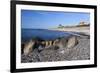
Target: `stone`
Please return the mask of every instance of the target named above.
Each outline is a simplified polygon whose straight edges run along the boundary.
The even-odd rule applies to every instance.
[[[41,45],[39,45],[38,50],[41,51],[44,49]]]
[[[57,45],[59,43],[59,39],[57,39],[53,41],[53,46]]]
[[[77,44],[78,44],[77,36],[73,36],[69,38],[67,44],[67,48],[71,48],[75,46]]]
[[[35,43],[35,41],[31,40],[29,42],[25,43],[24,50],[23,51],[25,55],[27,55],[31,52],[33,47]]]

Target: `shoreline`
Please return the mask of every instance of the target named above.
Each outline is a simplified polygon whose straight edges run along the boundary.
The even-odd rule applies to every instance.
[[[83,33],[87,35],[90,35],[90,26],[83,26],[79,27],[69,27],[63,28],[59,28],[47,29],[50,30],[63,31],[72,32]]]
[[[48,29],[48,30],[59,31],[63,31],[72,32],[80,35],[83,37],[78,37],[77,35],[78,44],[77,44],[73,47],[69,48],[65,47],[67,48],[59,48],[51,46],[52,47],[45,48],[40,51],[39,52],[38,48],[34,48],[32,52],[28,53],[30,54],[25,56],[24,54],[21,54],[21,61],[22,63],[35,62],[45,62],[49,61],[47,62],[58,61],[63,61],[67,60],[65,61],[78,60],[89,60],[90,58],[90,27],[67,27],[69,28],[65,28],[61,29],[63,28]],[[72,40],[70,43],[70,45],[72,41],[73,44],[73,42]],[[40,46],[39,48],[41,48]]]

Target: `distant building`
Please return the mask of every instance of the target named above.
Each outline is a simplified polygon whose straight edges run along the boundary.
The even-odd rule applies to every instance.
[[[82,21],[81,21],[78,26],[89,26],[89,23]]]

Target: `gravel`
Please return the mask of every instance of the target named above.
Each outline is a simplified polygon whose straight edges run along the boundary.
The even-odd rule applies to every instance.
[[[36,48],[28,55],[27,56],[23,54],[21,56],[21,61],[22,63],[35,62],[45,62],[60,61],[64,61],[79,60],[89,60],[90,58],[90,39],[89,38],[85,38],[87,37],[83,35],[82,37],[78,37],[78,43],[75,47],[71,48],[62,48],[64,49],[60,48],[60,49],[54,47],[54,46],[46,48],[41,51],[40,51]]]

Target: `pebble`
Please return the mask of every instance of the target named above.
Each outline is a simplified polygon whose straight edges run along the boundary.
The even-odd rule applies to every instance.
[[[72,49],[68,49],[66,48],[65,50],[61,50],[59,53],[59,49],[53,49],[53,47],[46,48],[46,49],[40,46],[39,47],[38,49],[36,48],[32,51],[34,52],[31,52],[29,56],[26,56],[22,54],[21,57],[21,61],[22,63],[35,62],[46,62],[59,61],[63,61],[67,60],[65,61],[74,60],[86,60],[90,59],[90,39],[84,38],[78,38],[79,43],[74,47]],[[42,50],[40,52],[38,50]]]

